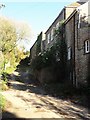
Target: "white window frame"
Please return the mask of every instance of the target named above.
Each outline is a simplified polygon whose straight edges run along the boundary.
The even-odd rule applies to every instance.
[[[90,41],[88,40],[86,40],[85,43],[85,53],[89,53],[90,51]]]
[[[59,28],[59,24],[61,23],[57,22],[56,27],[57,30]]]
[[[51,42],[53,40],[54,34],[54,29],[52,27],[51,34]]]
[[[71,58],[71,47],[68,47],[68,57],[67,55],[69,61]]]
[[[47,36],[48,42],[49,44],[50,42],[50,34],[49,32]]]

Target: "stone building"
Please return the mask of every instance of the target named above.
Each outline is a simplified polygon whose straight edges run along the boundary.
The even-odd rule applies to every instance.
[[[42,32],[38,35],[37,39],[33,45],[30,49],[30,60],[32,60],[37,56],[38,56],[39,53],[40,55],[41,51],[44,51],[45,47],[45,42],[44,44],[45,40],[45,36],[43,32]]]
[[[37,38],[37,39],[33,46],[31,47],[30,52],[31,60],[32,60],[42,52],[52,47],[55,42],[56,42],[54,36],[54,30],[58,29],[60,24],[60,23],[64,22],[65,31],[64,35],[67,46],[67,83],[69,83],[75,86],[79,86],[84,84],[90,83],[89,81],[90,75],[89,76],[90,70],[90,9],[90,1],[86,2],[85,0],[81,0],[78,2],[76,2],[66,7],[64,7],[58,16],[47,30],[44,36],[43,32],[41,32]],[[53,77],[55,80],[54,75],[52,70],[51,72],[51,68],[45,68],[40,71],[38,76],[39,76],[40,81],[47,81],[51,80],[52,81]],[[47,75],[48,73],[48,77]]]
[[[86,2],[86,3],[77,8],[68,18],[65,22],[65,34],[67,46],[68,55],[67,59],[68,75],[68,79],[70,82],[71,83],[76,86],[83,85],[84,83],[84,85],[88,83],[88,80],[90,69],[89,70],[90,64],[90,26],[89,11],[88,11],[90,6],[90,2]]]
[[[36,56],[36,48],[37,44],[36,41],[30,49],[30,61],[32,61]]]
[[[59,15],[58,16],[51,25],[45,33],[46,34],[46,38],[45,49],[46,50],[52,47],[53,44],[55,43],[54,34],[55,29],[58,29],[60,24],[63,22],[65,21],[63,20],[66,20],[76,8],[83,4],[83,2],[75,2],[63,8]]]
[[[46,38],[45,33],[42,32],[42,36],[41,45],[41,52],[45,51],[45,47],[46,43],[45,38],[45,36]]]

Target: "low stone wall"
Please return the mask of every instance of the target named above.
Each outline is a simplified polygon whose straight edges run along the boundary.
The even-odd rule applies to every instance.
[[[40,71],[39,80],[41,83],[48,83],[56,81],[56,77],[55,72],[52,68],[45,68]]]
[[[35,79],[39,80],[41,84],[42,83],[46,83],[55,82],[56,80],[56,75],[54,70],[50,67],[46,68],[41,69],[43,70],[38,71],[36,71],[38,70],[34,71],[34,75]]]
[[[64,81],[61,76],[60,74],[60,70],[53,69],[53,67],[47,67],[45,68],[44,68],[38,71],[36,70],[33,72],[34,78],[39,81],[39,82],[43,84],[44,83],[51,83],[54,82],[52,83],[57,82],[63,82]]]

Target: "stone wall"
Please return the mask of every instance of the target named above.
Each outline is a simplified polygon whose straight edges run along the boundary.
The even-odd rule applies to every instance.
[[[60,82],[61,83],[66,82],[62,79],[62,75],[60,74],[60,70],[57,70],[52,67],[47,67],[40,70],[37,70],[33,71],[34,78],[39,81],[39,82],[43,84],[44,83],[49,83],[47,84],[52,83]]]
[[[87,80],[89,69],[90,65],[89,67],[90,53],[86,54],[84,49],[85,45],[84,44],[85,40],[90,40],[90,27],[86,26],[78,29],[76,25],[75,32],[76,30],[75,35],[75,53],[76,51],[75,56],[76,71],[76,80],[78,85],[81,84],[87,84]],[[77,21],[77,15],[76,17],[76,23]]]
[[[85,84],[83,85],[87,84],[88,80],[87,82],[87,79],[89,75],[90,69],[89,70],[90,64],[90,53],[86,54],[85,51],[85,40],[90,40],[90,27],[86,25],[80,28],[78,28],[78,13],[75,13],[75,17],[74,14],[68,21],[65,26],[65,34],[66,36],[67,50],[70,46],[72,51],[70,52],[72,53],[71,56],[71,60],[67,60],[68,73],[68,77],[71,82],[77,86],[79,86],[81,84]]]
[[[71,58],[72,59],[68,60],[68,55],[67,58],[67,63],[68,75],[67,73],[68,77],[67,75],[69,81],[70,81],[71,84],[75,84],[74,77],[74,61],[75,63],[74,58],[74,54],[75,56],[74,49],[74,33],[75,35],[74,26],[74,17],[72,17],[65,25],[65,36],[67,47],[67,51],[68,53],[68,49],[71,48]]]
[[[75,63],[76,69],[75,67],[76,73],[76,79],[78,87],[80,85],[84,85],[82,84],[87,85],[88,83],[88,76],[90,76],[89,73],[90,75],[90,51],[89,53],[85,53],[85,40],[89,40],[90,42],[90,27],[89,22],[90,24],[89,17],[89,10],[90,6],[89,8],[90,1],[89,3],[87,3],[82,6],[80,6],[80,11],[82,8],[82,12],[84,12],[84,13],[86,12],[86,17],[86,18],[82,20],[84,21],[80,21],[81,23],[81,25],[78,29],[78,23],[79,17],[78,19],[78,14],[76,14],[75,19]],[[88,10],[87,12],[86,9],[87,10]],[[81,14],[80,12],[79,14]],[[88,19],[88,23],[87,21]]]
[[[44,68],[38,71],[39,70],[34,71],[34,75],[35,79],[39,81],[39,82],[43,84],[44,83],[49,83],[55,81],[56,77],[55,79],[55,73],[54,72],[56,71],[52,71],[54,70],[50,67],[46,68]]]

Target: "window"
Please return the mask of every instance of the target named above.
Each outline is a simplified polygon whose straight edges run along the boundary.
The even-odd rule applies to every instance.
[[[50,42],[50,32],[47,36],[48,42],[49,44]]]
[[[51,40],[53,40],[54,34],[54,27],[51,31]]]
[[[59,21],[56,25],[56,29],[60,28],[59,27]]]
[[[85,53],[89,53],[90,51],[90,41],[88,40],[86,40],[85,43]]]
[[[71,47],[69,47],[68,50],[68,60],[72,59],[71,58]]]

